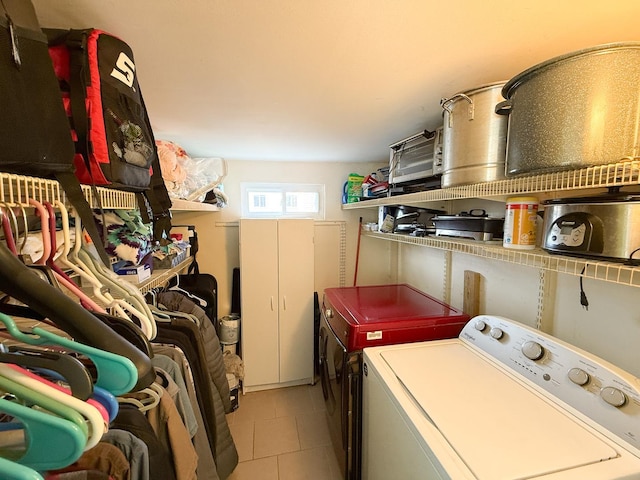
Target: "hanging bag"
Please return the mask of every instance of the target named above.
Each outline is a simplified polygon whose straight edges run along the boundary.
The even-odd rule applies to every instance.
[[[138,193],[138,203],[144,219],[154,223],[154,239],[161,240],[168,235],[170,228],[170,212],[171,202],[163,180],[155,140],[137,77],[133,52],[127,43],[115,36],[98,29],[44,29],[49,41],[49,50],[74,141],[76,175],[82,184],[104,186]]]
[[[91,213],[79,183],[74,174],[74,148],[47,45],[47,39],[39,26],[33,5],[27,0],[0,0],[0,171],[37,177],[55,179],[61,184],[69,200],[82,218],[85,226],[105,264],[109,263]]]

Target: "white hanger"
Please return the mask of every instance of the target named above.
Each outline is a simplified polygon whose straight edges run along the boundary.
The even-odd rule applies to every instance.
[[[179,285],[179,275],[175,275],[176,284],[168,289],[170,291],[176,291],[181,293],[185,295],[196,302],[202,307],[207,307],[207,302],[203,299],[199,297],[194,294],[183,289]]]
[[[90,272],[86,271],[79,266],[69,261],[68,256],[71,245],[68,212],[65,205],[57,199],[54,204],[61,211],[63,240],[62,251],[56,259],[60,263],[74,272],[91,285],[94,296],[98,299],[108,308],[113,307],[118,315],[129,320],[131,320],[122,307],[119,304],[113,305],[114,299],[108,291],[103,291],[104,286],[97,277]]]
[[[105,302],[108,307],[113,307],[119,315],[131,321],[125,310],[137,317],[140,322],[141,330],[150,341],[157,335],[157,328],[152,314],[146,308],[146,303],[131,295],[131,292],[123,288],[123,282],[109,269],[82,248],[82,228],[80,219],[76,216],[75,229],[75,242],[73,251],[66,250],[66,254],[71,253],[72,260],[85,274],[97,280],[100,294],[107,295],[109,300]],[[111,295],[111,291],[125,298],[116,298]],[[103,287],[109,288],[109,292],[102,292]]]
[[[163,395],[164,391],[161,386],[154,382],[146,388],[142,389],[135,393],[136,396],[124,396],[118,397],[118,403],[126,403],[134,405],[142,412],[155,408],[160,402],[160,400]],[[139,396],[142,392],[146,396]]]

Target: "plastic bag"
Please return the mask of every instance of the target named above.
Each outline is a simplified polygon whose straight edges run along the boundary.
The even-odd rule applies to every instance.
[[[227,165],[225,160],[219,157],[205,158],[191,158],[183,148],[173,142],[157,139],[156,143],[164,181],[170,196],[174,198],[200,202],[204,200],[207,193],[220,185],[227,174]]]

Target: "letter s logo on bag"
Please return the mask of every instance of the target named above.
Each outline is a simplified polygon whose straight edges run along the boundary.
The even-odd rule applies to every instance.
[[[134,82],[135,76],[135,65],[131,59],[123,52],[121,52],[116,62],[116,66],[112,71],[110,75],[115,78],[121,81],[128,86],[132,87]]]

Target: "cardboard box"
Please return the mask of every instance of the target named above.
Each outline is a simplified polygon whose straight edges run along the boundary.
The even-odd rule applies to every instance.
[[[151,277],[152,270],[151,265],[147,263],[145,263],[138,265],[130,265],[121,267],[114,272],[121,276],[126,280],[135,283],[140,283],[147,279]]]

